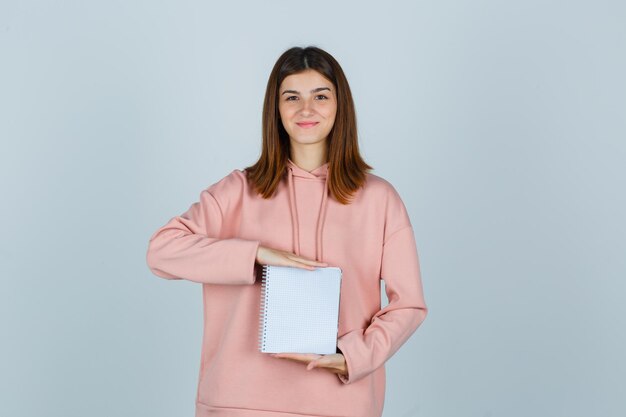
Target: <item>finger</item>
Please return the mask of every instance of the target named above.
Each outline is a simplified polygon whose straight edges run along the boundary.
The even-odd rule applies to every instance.
[[[279,358],[289,359],[298,360],[303,360],[304,358],[298,355],[296,355],[288,353],[274,353],[276,354],[272,354],[272,356]]]
[[[315,367],[322,368],[335,371],[341,368],[342,364],[338,361],[336,357],[330,356],[324,356],[315,361]]]
[[[329,371],[333,373],[341,373],[341,371],[337,368],[333,366],[331,366],[332,364],[325,363],[321,360],[314,360],[316,361],[311,361],[307,366],[307,370],[311,370],[315,368],[322,370],[326,370]]]
[[[295,261],[292,265],[309,269],[314,269],[311,267],[319,266],[323,267],[324,266],[328,266],[328,263],[324,262],[320,262],[307,259],[292,255],[288,255],[286,256],[289,260]]]
[[[326,262],[316,261],[308,259],[301,258],[297,258],[298,262],[309,265],[325,266],[329,264]]]
[[[295,260],[302,263],[313,264],[322,264],[326,265],[327,263],[322,261],[318,261],[308,258],[297,255],[291,252],[283,252],[286,257],[290,259]]]
[[[277,353],[273,354],[274,357],[287,358],[301,360],[309,361],[314,360],[320,358],[320,355],[316,354],[290,353],[292,352],[284,352],[282,353]]]
[[[303,363],[308,363],[311,359],[297,355],[287,354],[288,353],[283,353],[281,354],[275,354],[274,357],[282,359],[285,359]]]
[[[309,360],[297,358],[281,357],[278,358],[303,364],[308,364],[309,362]]]
[[[294,267],[302,269],[310,270],[314,270],[316,267],[317,266],[306,265],[297,261],[292,260],[291,262],[288,261],[284,264],[287,266]]]
[[[315,267],[302,264],[298,262],[289,260],[285,259],[280,261],[272,264],[276,265],[299,268],[304,269],[311,270],[315,269]]]

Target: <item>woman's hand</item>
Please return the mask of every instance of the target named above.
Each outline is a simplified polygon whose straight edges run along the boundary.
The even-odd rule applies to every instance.
[[[262,264],[296,267],[311,270],[313,270],[317,267],[325,267],[329,265],[324,262],[319,262],[300,256],[294,254],[290,252],[259,246],[257,251],[256,260],[257,263]]]
[[[348,374],[345,358],[342,353],[328,354],[324,355],[307,353],[308,354],[298,353],[276,353],[270,355],[274,357],[287,359],[302,363],[307,364],[307,370],[310,370],[314,368],[321,368],[326,369],[334,373],[340,374],[344,376]]]

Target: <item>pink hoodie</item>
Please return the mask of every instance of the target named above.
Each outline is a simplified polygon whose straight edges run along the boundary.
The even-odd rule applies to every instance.
[[[385,394],[385,363],[415,331],[427,315],[413,230],[406,208],[394,187],[381,177],[368,173],[366,185],[357,192],[351,204],[343,205],[332,198],[328,191],[328,162],[309,173],[289,159],[287,172],[273,198],[265,201],[248,184],[243,171],[237,169],[200,193],[200,199],[184,213],[171,219],[150,237],[146,259],[151,272],[162,278],[191,280],[202,284],[204,305],[204,327],[196,405],[196,416],[262,417],[318,417],[322,416],[381,417]],[[317,367],[307,372],[306,365],[259,352],[260,268],[255,262],[258,245],[291,252],[342,268],[341,300],[339,313],[338,350],[347,360],[348,378]],[[381,310],[380,280],[384,278],[389,304]]]

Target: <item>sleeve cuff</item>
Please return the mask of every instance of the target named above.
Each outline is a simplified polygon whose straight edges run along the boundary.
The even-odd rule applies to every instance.
[[[242,277],[246,277],[246,284],[255,284],[257,275],[256,270],[256,255],[261,241],[250,240],[244,241],[242,240],[243,244],[245,244],[248,251],[247,253],[247,257],[243,258],[247,261],[241,263],[243,270],[241,271]]]
[[[256,256],[260,241],[237,238],[224,239],[214,245],[219,245],[212,254],[210,259],[206,260],[205,263],[211,270],[202,272],[210,279],[204,279],[203,282],[214,284],[247,285],[255,284],[256,278]]]
[[[343,355],[346,362],[346,366],[347,374],[346,376],[340,374],[336,374],[340,381],[344,384],[348,384],[352,383],[351,376],[353,373],[354,366],[349,355],[345,355],[345,347],[342,340],[338,339],[337,351]]]

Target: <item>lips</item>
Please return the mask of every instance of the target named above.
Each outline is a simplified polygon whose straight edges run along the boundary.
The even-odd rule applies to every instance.
[[[300,122],[302,123],[297,123],[297,125],[303,128],[309,128],[317,125],[320,122]]]

